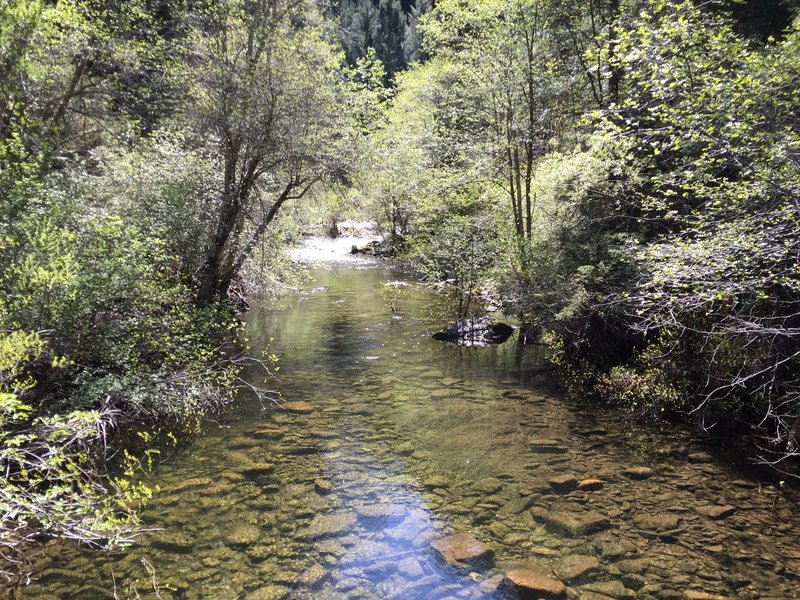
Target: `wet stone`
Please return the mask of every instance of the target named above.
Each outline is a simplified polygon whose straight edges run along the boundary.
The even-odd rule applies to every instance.
[[[161,533],[164,537],[159,538],[152,540],[152,545],[157,548],[167,551],[182,553],[186,553],[191,551],[194,545],[195,541],[194,537],[185,532],[178,531],[166,532]]]
[[[568,452],[568,449],[560,444],[557,440],[549,439],[534,439],[529,440],[528,444],[531,451],[540,454],[564,454]]]
[[[596,491],[602,489],[604,486],[604,482],[599,479],[584,479],[577,484],[577,489],[581,491]]]
[[[313,588],[318,586],[327,576],[327,572],[325,568],[318,564],[314,564],[300,574],[298,581],[304,585]]]
[[[725,600],[727,597],[702,591],[688,590],[683,592],[681,596],[684,600]]]
[[[615,566],[622,572],[630,574],[645,574],[650,567],[650,562],[646,559],[628,559],[617,562]]]
[[[349,549],[340,562],[340,566],[344,568],[372,563],[381,562],[380,568],[383,570],[389,567],[382,566],[384,561],[392,556],[392,549],[388,544],[367,540],[361,540]]]
[[[415,446],[409,442],[404,443],[400,444],[394,449],[400,454],[405,455],[409,455],[413,454],[415,450]]]
[[[497,514],[501,518],[522,513],[528,509],[534,504],[536,497],[532,496],[522,497],[509,502],[500,508]]]
[[[356,508],[359,519],[371,524],[394,524],[403,520],[406,516],[408,512],[404,506],[398,504],[384,503],[375,504],[360,506]]]
[[[599,549],[602,557],[611,560],[618,559],[630,553],[635,551],[635,547],[629,543],[625,544],[616,542],[609,542],[601,545]]]
[[[401,560],[398,564],[397,568],[399,573],[403,576],[409,579],[417,579],[423,576],[424,572],[422,567],[417,559],[410,557]]]
[[[630,479],[637,480],[643,480],[647,479],[652,476],[654,472],[652,468],[646,467],[633,467],[625,469],[621,473],[626,477]]]
[[[490,566],[493,559],[493,551],[487,546],[468,534],[463,533],[442,538],[433,542],[432,547],[443,561],[455,568],[480,567]]]
[[[607,581],[605,582],[597,582],[585,585],[580,589],[601,594],[602,594],[608,597],[618,599],[629,599],[636,598],[636,593],[633,591],[625,587],[621,581]]]
[[[570,555],[561,560],[558,564],[555,570],[560,579],[570,582],[574,580],[579,579],[594,571],[598,570],[600,566],[599,560],[595,556],[577,555]]]
[[[316,410],[315,406],[307,402],[297,401],[292,402],[286,402],[281,405],[282,409],[290,413],[299,414],[310,414]]]
[[[688,455],[689,462],[694,463],[709,463],[714,461],[713,456],[707,452],[697,452]]]
[[[258,540],[261,534],[261,530],[256,525],[243,524],[235,526],[225,538],[226,543],[233,546],[244,546],[252,544]]]
[[[273,427],[263,427],[257,429],[253,432],[255,436],[271,439],[278,439],[284,436],[287,430]]]
[[[720,520],[732,515],[737,511],[737,507],[730,505],[708,505],[704,506],[699,506],[694,509],[701,515],[711,518],[713,520]]]
[[[204,478],[193,478],[187,479],[175,485],[170,487],[170,494],[176,494],[182,491],[194,488],[202,488],[211,485],[212,481],[210,478],[202,477]]]
[[[549,479],[548,482],[551,488],[558,493],[567,493],[573,490],[577,487],[578,481],[575,477],[567,474],[563,474]]]
[[[480,583],[479,590],[485,594],[491,595],[496,593],[502,582],[504,578],[504,574],[498,574],[488,578]]]
[[[639,515],[634,518],[635,525],[645,529],[660,531],[668,531],[677,529],[679,525],[679,516],[669,513],[661,513],[657,514],[649,514]]]
[[[503,482],[495,478],[486,478],[478,481],[473,485],[473,489],[483,494],[490,495],[499,492],[504,486]]]
[[[551,578],[544,573],[526,569],[515,569],[508,572],[500,585],[503,591],[522,599],[561,599],[566,597],[567,589],[563,583]]]
[[[255,478],[272,474],[275,470],[275,465],[271,463],[261,462],[254,462],[245,464],[241,467],[239,472],[246,477]]]
[[[597,532],[610,527],[610,523],[609,519],[600,513],[595,511],[588,511],[580,513],[554,510],[532,509],[530,514],[537,520],[543,522],[556,529],[562,530],[567,533],[574,536],[584,535]]]
[[[326,480],[320,479],[314,479],[314,487],[318,494],[328,494],[330,493],[335,489],[332,483]]]
[[[447,488],[450,484],[449,480],[444,477],[440,476],[432,476],[423,481],[423,486],[428,489]]]
[[[301,537],[313,539],[343,534],[350,531],[357,519],[356,513],[349,511],[340,511],[333,513],[318,515],[306,529],[300,532]]]

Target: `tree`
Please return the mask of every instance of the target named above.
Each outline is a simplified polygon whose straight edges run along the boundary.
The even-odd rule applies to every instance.
[[[341,20],[340,38],[349,65],[355,65],[358,60],[363,58],[367,55],[370,48],[375,49],[379,35],[379,26],[378,11],[371,0],[345,0],[341,8],[340,22]]]
[[[187,85],[192,82],[185,118],[198,142],[208,141],[223,175],[212,238],[208,241],[204,261],[196,276],[197,302],[202,305],[226,295],[248,257],[286,201],[303,198],[317,182],[335,175],[342,165],[341,143],[349,128],[340,110],[342,92],[335,52],[313,21],[318,17],[310,4],[285,0],[262,0],[252,3],[229,0],[209,11],[197,21],[185,61],[191,66],[185,74]]]
[[[761,50],[737,36],[730,21],[699,9],[690,2],[653,2],[621,41],[631,98],[610,114],[633,144],[647,182],[639,199],[644,217],[659,226],[627,249],[637,273],[633,287],[614,301],[626,309],[633,330],[644,335],[658,351],[640,361],[640,369],[655,364],[682,376],[674,378],[690,411],[708,426],[732,416],[757,425],[764,436],[762,457],[777,465],[800,449],[800,392],[795,381],[800,362],[797,303],[800,299],[796,250],[800,241],[797,220],[800,191],[800,158],[797,147],[800,124],[796,112],[800,37],[795,27],[781,43],[773,41]]]

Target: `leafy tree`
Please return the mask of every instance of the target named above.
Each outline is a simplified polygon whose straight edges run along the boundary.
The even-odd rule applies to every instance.
[[[659,224],[661,235],[630,248],[639,276],[630,295],[617,300],[628,309],[634,329],[663,342],[669,348],[651,361],[672,363],[674,369],[688,376],[689,388],[682,390],[708,425],[731,416],[760,424],[765,433],[764,454],[776,462],[796,453],[799,403],[793,374],[797,368],[796,305],[798,296],[795,248],[798,244],[796,220],[800,183],[796,145],[798,133],[796,81],[800,75],[797,29],[788,33],[786,39],[758,50],[735,33],[730,22],[702,11],[688,2],[654,3],[622,40],[631,91],[630,100],[611,116],[624,125],[624,134],[634,141],[649,181],[642,203],[646,216]]]
[[[196,65],[184,74],[190,90],[185,119],[194,136],[210,143],[223,176],[213,230],[197,280],[197,303],[206,304],[215,298],[225,297],[243,265],[285,202],[305,196],[315,183],[335,175],[341,166],[339,146],[349,126],[338,108],[341,89],[335,53],[314,26],[315,12],[307,3],[286,2],[249,4],[231,0],[207,12],[196,24],[188,49],[187,64]]]

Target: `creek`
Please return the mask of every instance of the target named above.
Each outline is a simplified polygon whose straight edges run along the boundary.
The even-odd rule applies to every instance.
[[[152,479],[158,490],[143,515],[147,532],[128,550],[108,556],[61,543],[48,544],[37,562],[37,580],[20,593],[24,599],[140,598],[245,600],[296,599],[396,599],[495,598],[514,588],[504,574],[521,569],[566,585],[547,593],[583,598],[787,599],[800,597],[800,513],[795,493],[744,475],[678,430],[633,426],[617,415],[568,404],[551,387],[540,347],[521,347],[512,339],[503,345],[483,348],[457,347],[430,339],[438,300],[406,274],[386,263],[351,258],[317,245],[309,283],[271,310],[253,310],[246,319],[253,352],[267,350],[280,356],[277,379],[268,383],[289,403],[294,413],[243,392],[238,403],[208,434],[159,467]],[[460,533],[481,542],[479,556],[463,556],[464,567],[453,566],[465,538],[447,538]]]

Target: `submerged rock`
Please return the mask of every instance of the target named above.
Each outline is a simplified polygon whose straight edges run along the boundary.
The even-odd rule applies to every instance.
[[[360,506],[355,509],[360,520],[373,524],[381,524],[381,525],[398,523],[406,517],[408,510],[403,506],[398,504],[384,503]]]
[[[678,528],[680,520],[678,516],[670,513],[660,513],[656,514],[644,514],[635,517],[634,521],[636,525],[644,529],[663,531],[674,530]]]
[[[315,406],[307,402],[297,401],[295,402],[284,402],[281,406],[284,410],[291,413],[300,414],[309,414],[315,411]]]
[[[471,567],[476,568],[490,566],[493,560],[493,551],[487,546],[468,534],[463,533],[442,538],[433,542],[432,547],[443,560],[452,567],[463,569]]]
[[[513,326],[485,317],[458,320],[441,331],[434,333],[432,337],[437,340],[464,346],[482,346],[490,344],[499,344],[504,342],[510,337],[514,330]]]
[[[726,518],[734,513],[738,510],[735,506],[727,505],[720,506],[718,505],[707,505],[703,506],[698,506],[694,509],[700,514],[706,516],[714,520],[718,520]]]
[[[637,480],[643,480],[647,479],[652,476],[654,472],[652,468],[646,467],[632,467],[626,469],[622,471],[623,475],[630,479]]]
[[[318,515],[306,529],[302,531],[300,535],[305,538],[314,539],[330,536],[340,535],[348,532],[357,520],[356,513],[349,511],[340,511],[328,514]]]
[[[570,555],[561,560],[556,568],[556,572],[562,580],[570,581],[581,578],[591,572],[599,569],[600,564],[597,558],[593,556],[581,555]]]
[[[561,530],[571,535],[576,536],[598,532],[611,526],[609,519],[600,513],[595,511],[573,512],[539,509],[531,509],[531,514],[536,520],[544,523],[556,529]]]
[[[258,589],[246,595],[246,600],[282,600],[288,596],[290,590],[284,586],[272,585],[268,585]]]
[[[549,577],[544,573],[526,569],[514,569],[507,573],[500,586],[504,592],[521,599],[560,599],[566,597],[567,589],[563,583]]]
[[[234,527],[226,537],[225,542],[232,546],[246,546],[252,544],[258,540],[261,534],[260,530],[256,525],[242,524]]]
[[[567,474],[557,476],[553,477],[548,480],[550,487],[555,491],[559,493],[567,493],[575,489],[578,484],[578,480],[574,476]]]
[[[576,489],[583,491],[596,491],[602,489],[604,486],[604,481],[597,479],[586,479],[579,482]]]

